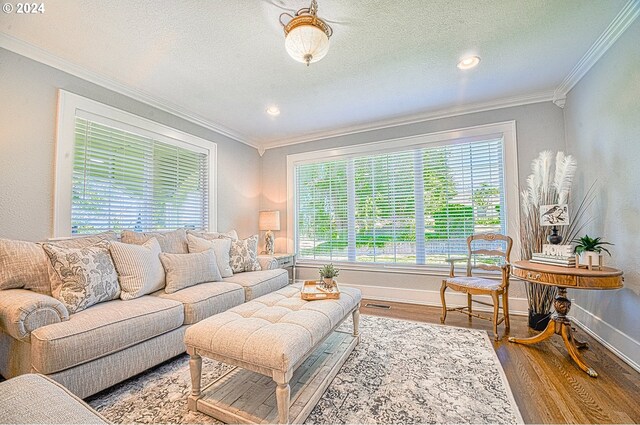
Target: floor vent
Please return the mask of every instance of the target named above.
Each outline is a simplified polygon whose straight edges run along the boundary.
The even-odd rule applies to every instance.
[[[382,304],[378,304],[369,303],[365,304],[365,307],[383,309],[391,309],[391,306]]]

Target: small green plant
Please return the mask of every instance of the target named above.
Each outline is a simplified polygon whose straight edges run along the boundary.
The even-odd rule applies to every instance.
[[[337,269],[332,265],[334,264],[328,264],[319,269],[319,273],[322,279],[323,278],[333,278],[337,277],[339,273],[339,269]]]
[[[601,240],[601,237],[592,238],[587,235],[583,236],[584,237],[574,239],[571,243],[577,243],[573,251],[577,254],[581,254],[585,252],[593,252],[600,253],[603,251],[610,255],[612,254],[603,246],[606,245],[613,245],[612,243],[606,242]]]

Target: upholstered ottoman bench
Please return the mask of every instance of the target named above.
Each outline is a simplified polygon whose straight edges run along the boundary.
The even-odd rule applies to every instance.
[[[201,321],[188,328],[185,335],[185,342],[190,358],[192,392],[188,399],[189,409],[202,412],[228,423],[290,423],[300,423],[304,421],[359,340],[358,330],[361,295],[359,289],[341,288],[341,298],[333,300],[305,301],[300,298],[300,285],[292,285]],[[235,366],[232,370],[201,390],[202,356]],[[335,330],[351,314],[353,318],[353,334]]]

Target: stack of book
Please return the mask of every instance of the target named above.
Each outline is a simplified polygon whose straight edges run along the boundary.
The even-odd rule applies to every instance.
[[[548,255],[540,253],[533,253],[530,261],[537,263],[552,265],[567,267],[576,267],[576,261],[575,256],[564,256]]]

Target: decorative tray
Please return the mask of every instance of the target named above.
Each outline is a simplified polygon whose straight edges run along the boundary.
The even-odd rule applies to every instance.
[[[321,282],[315,281],[305,281],[301,291],[301,299],[309,301],[313,300],[332,299],[338,299],[340,296],[340,291],[337,283],[333,288],[329,289],[324,287]]]

